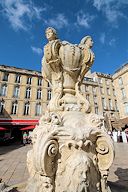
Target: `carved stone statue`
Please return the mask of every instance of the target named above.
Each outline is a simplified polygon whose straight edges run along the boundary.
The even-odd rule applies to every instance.
[[[110,190],[107,184],[107,178],[109,169],[113,161],[114,153],[113,142],[107,133],[103,124],[103,117],[92,113],[90,104],[80,92],[80,86],[85,75],[92,65],[94,60],[94,55],[91,49],[93,45],[92,37],[88,36],[84,37],[81,41],[79,45],[74,45],[68,42],[59,40],[55,29],[50,27],[46,29],[46,37],[48,41],[44,48],[44,56],[42,60],[43,70],[43,77],[52,85],[52,97],[47,108],[45,115],[41,117],[39,123],[34,130],[32,139],[33,147],[27,154],[27,164],[30,176],[26,189],[26,192],[109,192]]]

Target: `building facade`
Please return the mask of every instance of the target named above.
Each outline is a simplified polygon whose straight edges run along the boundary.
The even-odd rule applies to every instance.
[[[106,74],[94,72],[95,73],[88,73],[86,77],[84,79],[83,83],[81,87],[81,90],[91,105],[92,112],[101,115],[103,115],[105,119],[106,125],[111,131],[112,127],[112,122],[118,119],[119,119],[119,112],[117,102],[116,93],[113,82],[112,76]]]
[[[21,69],[19,68],[2,65],[0,67],[0,125],[1,129],[5,129],[10,130],[15,132],[17,130],[24,129],[30,129],[34,128],[38,121],[41,115],[45,110],[49,99],[50,99],[51,93],[50,89],[47,82],[43,80],[41,73],[41,72],[31,70]]]
[[[4,66],[0,66],[0,107],[0,118],[23,119],[39,119],[39,117],[42,113],[44,108],[45,109],[47,108],[46,107],[48,99],[48,94],[47,96],[48,89],[47,82],[43,80],[42,76],[40,72],[30,70],[20,69],[14,67]]]
[[[121,119],[128,117],[128,63],[125,64],[120,68],[116,71],[115,72],[113,76],[113,80],[114,86],[116,90],[117,99],[118,105],[120,116]]]
[[[25,130],[34,128],[38,122],[41,115],[46,111],[46,107],[51,97],[51,89],[48,82],[43,79],[41,72],[2,65],[0,67],[0,127],[11,130]],[[81,86],[81,92],[90,103],[92,112],[104,116],[105,118],[106,127],[112,131],[112,122],[116,121],[120,118],[126,117],[128,114],[128,107],[127,75],[128,65],[126,65],[117,71],[113,76],[101,73],[93,72],[95,73],[88,72],[85,77]]]

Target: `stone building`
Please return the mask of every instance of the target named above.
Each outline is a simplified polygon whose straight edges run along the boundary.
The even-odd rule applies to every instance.
[[[88,99],[91,104],[92,110],[94,113],[103,115],[105,118],[106,126],[109,127],[110,131],[112,128],[112,122],[117,120],[118,118],[119,120],[119,112],[117,103],[116,92],[113,84],[113,80],[111,75],[109,75],[101,73],[93,72],[95,73],[88,73],[86,77],[84,79],[83,84],[81,87],[81,89],[86,98]]]
[[[125,64],[121,66],[123,67],[120,67],[120,68],[116,70],[113,76],[113,83],[116,91],[118,107],[119,109],[120,119],[119,123],[121,126],[121,123],[123,128],[126,125],[128,125],[128,63]]]
[[[20,130],[25,130],[34,128],[38,121],[41,115],[46,109],[46,107],[51,96],[51,89],[48,83],[44,81],[42,77],[41,72],[13,67],[2,65],[0,67],[0,127],[6,129],[10,128],[16,132]],[[84,79],[81,87],[81,91],[85,96],[90,103],[93,113],[104,115],[106,124],[109,129],[112,129],[111,123],[119,118],[119,112],[117,103],[119,102],[121,105],[120,98],[116,97],[116,93],[118,89],[116,83],[117,75],[113,76],[114,80],[114,85],[113,80],[111,75],[107,75],[102,73],[98,73],[96,72],[92,73],[89,71]]]
[[[43,81],[42,77],[41,72],[30,70],[23,69],[9,66],[1,65],[0,68],[0,125],[1,129],[10,129],[15,132],[16,135],[18,131],[24,129],[22,130],[30,129],[34,128],[38,121],[42,113],[46,108],[47,103],[50,98],[51,92],[49,89],[46,81]]]

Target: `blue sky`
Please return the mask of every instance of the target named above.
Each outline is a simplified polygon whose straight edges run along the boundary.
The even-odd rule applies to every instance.
[[[0,64],[3,64],[17,67],[30,69],[35,70],[41,70],[41,59],[43,55],[43,47],[47,42],[45,36],[45,31],[46,27],[51,26],[57,30],[59,38],[62,40],[66,40],[70,42],[75,44],[79,43],[82,38],[87,35],[91,35],[93,39],[94,43],[93,50],[95,54],[96,58],[91,71],[103,72],[104,73],[113,74],[115,70],[128,61],[128,0],[0,0]]]

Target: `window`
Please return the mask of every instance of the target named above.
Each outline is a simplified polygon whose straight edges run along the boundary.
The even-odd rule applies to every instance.
[[[89,102],[89,95],[87,93],[86,98]]]
[[[4,110],[4,104],[5,104],[4,100],[1,100],[0,103],[0,114],[3,114]]]
[[[36,117],[37,116],[41,115],[42,107],[41,108],[41,103],[37,103],[36,105],[35,112]]]
[[[98,81],[101,85],[102,81],[102,78],[98,78]]]
[[[94,98],[94,104],[97,104],[97,96],[96,95],[92,98]]]
[[[7,86],[8,85],[4,84],[1,86],[1,91],[0,95],[2,96],[6,96],[7,94]]]
[[[38,86],[42,86],[42,79],[40,78],[38,78]]]
[[[24,115],[29,115],[30,111],[30,103],[28,102],[26,102],[24,108]]]
[[[103,112],[103,117],[106,117],[106,112]]]
[[[115,117],[114,113],[111,113],[111,117]]]
[[[124,104],[125,110],[125,114],[128,115],[128,103],[126,103]]]
[[[107,94],[110,95],[110,88],[107,88]]]
[[[115,99],[115,108],[117,112],[118,110],[117,99],[116,101]]]
[[[113,91],[113,95],[116,96],[116,93],[114,88]]]
[[[5,72],[3,77],[3,81],[8,81],[8,78],[9,74]]]
[[[109,85],[110,82],[107,78],[106,81],[106,85]]]
[[[50,88],[50,83],[48,81],[48,88]]]
[[[43,90],[39,89],[37,91],[37,99],[41,99],[42,97],[42,91]]]
[[[15,86],[14,89],[13,97],[14,96],[16,98],[20,97],[19,96],[19,92],[20,90],[19,86]]]
[[[47,95],[47,100],[50,100],[51,98],[51,90],[48,90]]]
[[[15,83],[20,83],[21,79],[21,76],[17,74],[16,75]]]
[[[126,96],[125,89],[123,87],[121,90],[122,94],[122,98],[125,98]]]
[[[85,85],[83,83],[80,87],[81,92],[85,93],[83,92],[85,92]]]
[[[94,94],[95,94],[97,90],[96,87],[92,87],[92,90]]]
[[[84,81],[91,82],[93,82],[93,78],[85,77],[84,76]]]
[[[32,82],[32,77],[28,77],[27,80],[27,84],[31,84]]]
[[[105,98],[102,98],[102,104],[103,108],[106,108],[106,102]]]
[[[104,94],[104,90],[103,87],[100,87],[100,93],[103,94]]]
[[[31,89],[32,88],[28,87],[26,89],[26,94],[25,98],[30,98],[31,94]]]
[[[97,78],[95,77],[93,77],[93,81],[96,82],[97,82]]]
[[[96,106],[95,109],[95,113],[98,114],[98,106]]]
[[[109,101],[109,109],[112,110],[113,108],[112,104],[112,100],[110,98]]]
[[[16,100],[15,102],[12,103],[12,107],[11,114],[16,115],[17,113],[18,104]]]
[[[85,91],[88,92],[89,90],[89,86],[85,85]]]
[[[119,85],[123,85],[123,81],[121,76],[118,80]]]

